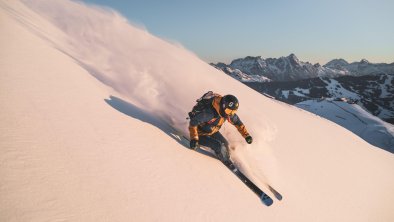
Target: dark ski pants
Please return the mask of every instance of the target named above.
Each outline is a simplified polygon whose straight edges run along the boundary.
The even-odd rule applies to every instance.
[[[223,136],[220,132],[217,132],[211,135],[203,136],[199,136],[199,144],[210,148],[214,151],[218,158],[222,161],[229,161],[230,157],[229,152],[229,144],[228,142]]]

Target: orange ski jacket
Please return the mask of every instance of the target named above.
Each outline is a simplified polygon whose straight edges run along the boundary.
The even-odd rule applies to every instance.
[[[207,106],[207,108],[192,118],[190,120],[189,127],[190,139],[198,140],[200,136],[207,135],[211,135],[219,131],[222,126],[226,120],[236,127],[240,134],[245,138],[250,135],[249,134],[245,126],[240,119],[237,114],[229,116],[224,116],[220,110],[220,103],[222,96],[216,94],[214,98],[213,98],[211,106]]]

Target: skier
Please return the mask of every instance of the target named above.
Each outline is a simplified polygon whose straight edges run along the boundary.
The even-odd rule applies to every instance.
[[[229,152],[229,144],[228,142],[219,131],[221,127],[226,120],[235,126],[240,133],[245,139],[248,144],[251,144],[253,140],[246,129],[245,125],[241,121],[236,112],[239,106],[238,99],[232,95],[228,95],[222,96],[211,91],[208,92],[199,99],[197,104],[189,114],[190,120],[189,126],[190,140],[190,148],[195,150],[198,149],[200,144],[208,147],[212,149],[220,160],[226,164],[231,164]]]

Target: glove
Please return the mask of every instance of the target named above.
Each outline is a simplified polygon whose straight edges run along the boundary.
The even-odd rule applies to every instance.
[[[251,144],[253,142],[253,138],[249,135],[246,137],[245,138],[246,142],[249,144]]]
[[[194,140],[194,139],[190,141],[190,148],[194,150],[198,149],[199,147],[199,145],[198,140]]]

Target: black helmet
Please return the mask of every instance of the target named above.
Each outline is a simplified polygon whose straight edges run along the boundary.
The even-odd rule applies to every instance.
[[[239,106],[239,104],[238,100],[235,96],[231,95],[226,95],[221,99],[220,104],[221,107],[220,107],[222,114],[225,114],[225,116],[232,115],[234,115],[237,110]]]

